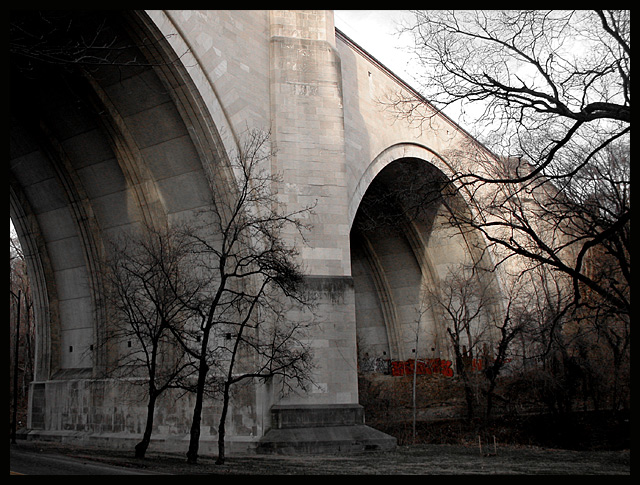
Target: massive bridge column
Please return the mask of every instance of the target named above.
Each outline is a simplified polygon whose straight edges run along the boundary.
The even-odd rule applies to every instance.
[[[318,368],[311,394],[289,396],[272,408],[272,429],[263,440],[274,447],[305,446],[294,436],[305,436],[306,441],[358,443],[388,443],[393,440],[363,425],[363,414],[358,402],[355,302],[351,271],[344,124],[340,58],[335,48],[335,31],[332,11],[303,11],[271,10],[270,15],[270,85],[272,127],[272,140],[275,150],[272,169],[284,176],[278,193],[290,211],[315,204],[312,228],[306,242],[297,241],[305,266],[309,288],[318,297],[318,313],[321,317],[313,339],[314,352]],[[290,431],[305,426],[305,432]]]

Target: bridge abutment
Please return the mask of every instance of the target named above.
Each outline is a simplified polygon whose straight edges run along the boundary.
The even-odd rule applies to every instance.
[[[21,214],[18,232],[39,264],[37,275],[37,381],[31,384],[30,436],[51,439],[95,440],[127,446],[141,437],[146,407],[129,382],[105,379],[101,369],[119,358],[116,350],[107,356],[104,344],[107,308],[98,270],[107,240],[142,224],[186,220],[211,204],[211,197],[233,185],[233,173],[226,164],[235,155],[242,133],[249,127],[270,132],[272,151],[270,170],[281,177],[275,193],[289,214],[311,207],[309,234],[285,233],[284,237],[299,249],[308,291],[314,294],[316,323],[308,336],[316,364],[310,389],[280,397],[275,385],[253,382],[233,401],[227,433],[229,452],[253,449],[263,452],[381,449],[394,446],[395,440],[366,426],[358,394],[358,344],[401,360],[407,356],[389,349],[410,345],[401,329],[411,327],[410,310],[426,271],[426,251],[434,254],[433,266],[446,268],[457,256],[448,237],[436,246],[435,236],[426,243],[416,236],[399,251],[397,241],[372,232],[370,238],[381,262],[377,272],[366,269],[373,259],[351,247],[352,228],[360,203],[373,181],[385,167],[404,157],[420,164],[436,163],[436,152],[459,148],[466,136],[448,120],[437,118],[423,134],[383,114],[377,99],[388,91],[408,87],[335,30],[331,10],[207,11],[176,10],[112,14],[113,25],[127,24],[124,30],[114,29],[124,43],[131,41],[131,64],[98,67],[86,80],[52,66],[51,71],[61,75],[57,85],[47,75],[12,90],[12,117],[10,175],[12,217]],[[151,443],[158,449],[185,449],[193,404],[189,396],[179,399],[169,394],[163,398]],[[212,399],[203,417],[201,449],[215,453],[219,403]],[[51,127],[41,134],[39,116]],[[149,64],[134,62],[147,56],[154,57]],[[388,279],[385,286],[374,278],[378,274]],[[82,85],[83,91],[60,87]]]

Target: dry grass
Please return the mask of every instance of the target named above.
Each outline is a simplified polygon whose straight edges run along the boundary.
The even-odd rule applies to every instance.
[[[270,456],[258,455],[229,457],[225,465],[214,465],[215,457],[202,456],[197,465],[187,465],[185,456],[150,451],[144,460],[135,459],[132,452],[91,448],[78,449],[68,445],[37,442],[20,442],[17,446],[34,448],[100,462],[146,470],[150,472],[163,474],[216,475],[363,475],[380,474],[384,475],[481,474],[539,474],[570,475],[605,474],[630,475],[630,451],[573,451],[524,446],[498,446],[495,454],[492,448],[484,448],[482,455],[477,445],[429,445],[399,446],[395,451],[385,452],[372,451],[349,455],[333,454],[328,455]]]

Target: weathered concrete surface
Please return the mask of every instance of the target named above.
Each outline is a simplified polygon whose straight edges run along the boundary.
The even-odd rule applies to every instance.
[[[10,212],[27,257],[34,295],[37,326],[36,377],[32,386],[29,425],[37,434],[114,437],[112,441],[139,435],[144,413],[143,400],[122,399],[124,383],[100,381],[101,371],[119,357],[103,348],[107,310],[99,268],[106,240],[143,222],[166,223],[185,219],[210,204],[212,193],[221,194],[235,181],[227,165],[247,127],[270,131],[274,154],[271,169],[284,177],[277,194],[290,212],[315,203],[311,232],[300,248],[310,287],[317,293],[320,322],[312,340],[318,366],[312,392],[281,397],[271,387],[256,384],[235,401],[228,428],[229,441],[255,447],[273,427],[271,412],[274,405],[304,406],[313,416],[325,405],[358,406],[358,349],[369,358],[404,359],[412,355],[414,319],[411,312],[420,297],[419,284],[435,284],[449,267],[469,257],[468,241],[453,233],[441,213],[429,227],[416,223],[399,236],[354,237],[353,227],[358,209],[370,186],[387,168],[411,159],[446,177],[448,169],[439,155],[471,141],[466,133],[445,117],[437,115],[426,129],[418,129],[390,115],[379,102],[386,94],[411,89],[334,28],[332,11],[289,11],[155,10],[112,14],[107,18],[139,47],[122,54],[151,61],[109,68],[101,66],[76,78],[56,69],[45,80],[26,80],[11,85]],[[167,399],[156,423],[156,436],[179,442],[188,430],[190,401]],[[430,315],[423,324],[426,356],[444,358],[440,322]],[[345,430],[361,437],[362,423],[348,428],[314,427],[318,441],[342,441]],[[202,440],[215,442],[216,403],[210,403]]]
[[[278,405],[272,407],[272,427],[260,441],[256,451],[260,453],[276,453],[280,454],[295,453],[320,453],[328,451],[352,452],[370,450],[387,450],[395,448],[397,443],[395,438],[391,437],[364,424],[364,411],[361,405],[337,405],[310,406]]]

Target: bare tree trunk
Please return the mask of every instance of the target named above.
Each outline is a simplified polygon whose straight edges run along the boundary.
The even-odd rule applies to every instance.
[[[208,370],[208,366],[205,360],[207,355],[203,354],[201,358],[198,379],[198,384],[196,394],[196,401],[194,407],[193,417],[190,432],[190,442],[187,457],[188,464],[197,464],[199,446],[200,428],[203,401],[204,397],[204,390],[206,381],[206,377]]]
[[[449,334],[455,354],[456,364],[456,370],[462,379],[465,393],[465,399],[467,406],[467,417],[470,422],[473,417],[474,413],[474,405],[473,407],[474,396],[467,370],[465,357],[460,347],[460,338],[457,329],[454,331],[449,328],[447,330]]]
[[[145,429],[142,441],[138,443],[135,447],[135,457],[137,458],[144,459],[147,450],[150,442],[153,427],[155,406],[158,394],[159,393],[151,391],[150,393],[148,405],[147,416]]]
[[[17,320],[16,323],[15,349],[14,358],[13,387],[13,404],[11,430],[11,443],[16,444],[17,414],[18,377],[19,359],[19,345],[21,309],[21,290],[18,290]]]
[[[467,418],[470,422],[473,418],[474,414],[474,406],[473,402],[474,400],[473,391],[470,383],[466,375],[466,370],[465,375],[463,379],[464,384],[465,398],[467,405]]]
[[[230,387],[230,383],[225,383],[224,390],[223,404],[222,413],[220,419],[218,433],[218,458],[215,464],[220,465],[224,464],[225,460],[225,437],[226,431],[225,426],[227,413],[228,413],[229,402],[230,394],[229,396]]]
[[[521,330],[520,326],[508,330],[506,320],[504,324],[500,329],[501,335],[501,339],[498,346],[498,350],[496,358],[493,364],[486,369],[485,376],[489,381],[489,386],[487,392],[487,396],[486,411],[485,415],[487,420],[490,418],[493,406],[494,391],[496,387],[499,374],[506,362],[508,349],[512,341]]]

